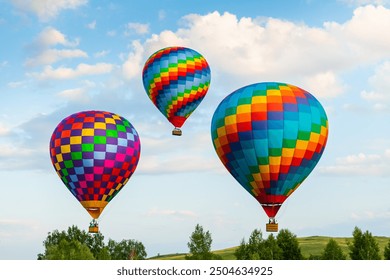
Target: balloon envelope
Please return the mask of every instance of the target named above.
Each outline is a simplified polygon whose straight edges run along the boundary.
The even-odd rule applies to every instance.
[[[52,134],[50,144],[50,154],[52,163],[58,175],[69,190],[90,214],[94,219],[98,218],[106,205],[114,198],[127,182],[135,170],[140,157],[140,142],[138,134],[129,121],[118,115],[109,112],[97,111],[86,111],[73,114],[60,122]]]
[[[158,109],[175,127],[180,128],[191,114],[201,102],[208,91],[211,77],[209,65],[203,56],[197,52],[191,49],[183,47],[169,47],[160,50],[149,57],[144,66],[143,71],[143,85],[149,97],[153,103]]]
[[[282,204],[301,184],[317,164],[324,150],[327,141],[328,131],[328,121],[324,109],[314,96],[302,89],[285,83],[265,82],[247,86],[237,90],[225,98],[219,105],[212,118],[211,131],[213,144],[217,154],[227,169],[232,175],[262,206],[268,216],[274,218]]]

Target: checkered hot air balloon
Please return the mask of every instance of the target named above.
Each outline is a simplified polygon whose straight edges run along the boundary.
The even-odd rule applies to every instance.
[[[140,155],[140,140],[137,132],[128,120],[118,115],[109,112],[97,111],[86,111],[73,114],[60,122],[52,134],[50,142],[50,155],[52,163],[58,175],[67,188],[89,213],[94,220],[91,224],[90,232],[96,232],[98,228],[96,222],[105,207],[118,193],[124,186],[135,171]]]
[[[183,47],[167,47],[156,52],[149,57],[144,66],[143,71],[143,84],[148,96],[161,113],[174,125],[173,135],[181,135],[180,129],[186,120],[197,107],[205,96],[209,88],[211,75],[209,65],[203,56],[197,52],[191,49]]]
[[[317,99],[305,90],[289,84],[273,82],[265,82],[249,85],[237,90],[226,97],[219,105],[212,118],[211,131],[213,144],[217,154],[224,165],[232,175],[261,205],[271,220],[267,226],[267,231],[278,231],[275,217],[283,202],[297,189],[317,164],[324,150],[328,135],[328,121],[325,111]]]

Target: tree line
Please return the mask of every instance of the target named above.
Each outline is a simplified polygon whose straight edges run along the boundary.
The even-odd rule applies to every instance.
[[[139,241],[131,239],[125,239],[119,242],[109,239],[107,245],[104,241],[104,236],[100,233],[91,235],[75,226],[71,226],[65,231],[57,231],[49,232],[47,237],[43,243],[45,249],[44,253],[38,254],[38,260],[141,260],[146,259],[147,255],[144,245]],[[335,239],[330,238],[320,255],[310,255],[307,259],[302,255],[300,246],[296,235],[287,229],[283,229],[275,236],[271,233],[265,240],[260,229],[254,229],[247,242],[244,237],[234,253],[237,260],[299,260],[308,259],[331,260],[346,260],[347,256]],[[347,242],[349,258],[353,260],[380,260],[382,257],[378,243],[369,231],[364,232],[356,226],[352,234],[353,236],[352,241]],[[205,231],[201,225],[197,224],[187,244],[189,252],[184,258],[188,260],[219,260],[223,258],[219,255],[211,252],[212,238],[210,231]],[[384,250],[383,257],[386,260],[390,260],[390,239]]]
[[[104,241],[104,236],[100,233],[94,234],[92,235],[83,230],[81,230],[75,226],[71,226],[65,231],[54,230],[53,232],[49,232],[47,237],[43,243],[45,249],[44,253],[38,254],[38,260],[141,260],[146,258],[147,254],[144,245],[138,241],[130,239],[125,239],[119,242],[109,239],[107,245]]]
[[[261,230],[255,229],[250,236],[248,242],[243,239],[234,254],[237,260],[302,260],[307,259],[302,255],[300,246],[296,235],[287,229],[282,229],[275,237],[272,233],[264,240]],[[350,260],[378,260],[382,259],[378,243],[369,231],[364,232],[355,226],[352,241],[347,242],[349,253]],[[210,258],[210,252],[212,240],[209,232],[204,233],[203,228],[198,224],[192,236],[198,236],[197,238],[192,238],[188,244],[190,251],[190,255],[185,259],[215,259],[215,257]],[[347,256],[335,239],[331,238],[319,256],[310,255],[308,259],[329,260],[346,260]],[[390,260],[390,239],[384,250],[383,256],[385,260]],[[203,242],[202,239],[207,240],[209,246],[205,247]],[[203,232],[203,238],[198,237]]]

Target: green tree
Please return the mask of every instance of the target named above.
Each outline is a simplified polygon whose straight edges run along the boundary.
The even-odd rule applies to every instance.
[[[384,259],[386,260],[390,260],[390,239],[384,250]]]
[[[68,241],[64,239],[61,239],[58,244],[54,244],[50,245],[46,248],[46,252],[45,259],[50,260],[94,260],[95,258],[90,250],[87,245],[83,244],[76,240]]]
[[[235,252],[235,255],[238,260],[257,260],[261,259],[262,251],[264,246],[264,242],[261,231],[257,229],[255,229],[250,235],[248,243],[246,244],[244,238],[242,241],[239,247]]]
[[[85,245],[93,255],[94,259],[110,259],[110,256],[106,247],[104,243],[104,236],[100,233],[92,235],[83,230],[81,230],[76,226],[73,225],[66,230],[62,231],[54,230],[53,232],[49,232],[47,237],[43,243],[46,252],[42,254],[38,254],[38,260],[44,259],[48,259],[48,248],[51,248],[52,251],[54,247],[56,249],[62,240],[67,241],[67,244],[77,244],[72,241],[76,241],[83,245]],[[70,248],[69,246],[65,248]],[[65,244],[63,241],[63,245]]]
[[[243,238],[238,248],[236,249],[234,254],[237,260],[245,260],[249,259],[249,256],[248,247],[246,243],[244,238]]]
[[[282,251],[282,259],[287,260],[299,260],[303,259],[303,258],[299,244],[296,235],[295,235],[288,230],[287,229],[283,229],[279,231],[279,232],[276,239],[279,247]]]
[[[211,233],[208,231],[204,232],[203,227],[197,224],[194,231],[190,237],[190,241],[187,243],[189,250],[190,255],[187,255],[185,258],[188,260],[206,260],[221,259],[221,257],[211,252],[211,248],[212,240]]]
[[[283,259],[283,252],[281,248],[279,246],[276,239],[273,234],[270,234],[266,240],[265,239],[264,243],[263,260],[279,260]]]
[[[353,233],[353,238],[352,243],[348,242],[349,253],[351,260],[377,260],[381,259],[379,252],[379,245],[372,235],[369,231],[363,232],[357,227],[355,227]]]
[[[321,256],[321,259],[326,260],[344,260],[346,259],[346,255],[343,252],[339,244],[332,238],[328,241],[328,242],[324,249],[324,250]]]
[[[143,260],[146,258],[147,254],[144,246],[141,242],[134,240],[122,240],[121,242],[117,242],[111,239],[108,242],[108,250],[112,260]]]
[[[276,239],[271,233],[266,240],[263,239],[262,234],[260,230],[255,229],[251,234],[248,243],[246,244],[244,238],[241,242],[240,246],[235,250],[235,255],[238,260],[271,260],[282,259],[282,251],[278,245]]]
[[[100,260],[121,259],[145,259],[146,255],[145,249],[142,243],[134,240],[123,240],[118,243],[110,239],[108,245],[105,244],[104,237],[101,233],[90,234],[83,230],[81,230],[75,226],[71,226],[65,231],[54,230],[53,232],[49,232],[47,237],[44,241],[45,252],[38,254],[38,260],[57,259],[91,259],[90,254],[92,255],[92,259]],[[76,253],[77,249],[81,252]]]

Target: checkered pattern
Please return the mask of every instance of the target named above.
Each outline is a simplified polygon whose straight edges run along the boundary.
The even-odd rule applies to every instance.
[[[149,97],[162,114],[176,127],[181,127],[190,115],[202,101],[208,90],[211,78],[209,65],[202,55],[192,49],[181,47],[169,47],[158,51],[148,58],[145,64],[143,71],[143,81],[144,87]]]
[[[258,83],[241,88],[228,96],[220,103],[213,116],[211,127],[212,139],[216,152],[224,165],[233,176],[263,207],[270,218],[274,217],[284,201],[300,185],[313,169],[319,160],[326,145],[328,133],[328,122],[326,114],[320,103],[309,93],[297,87],[282,83]]]
[[[105,201],[109,202],[121,189],[126,183],[135,170],[140,156],[140,142],[138,134],[132,125],[124,118],[112,113],[97,111],[86,111],[74,114],[61,121],[54,131],[51,138],[50,145],[50,154],[53,165],[57,173],[63,182],[75,197],[80,201]]]

